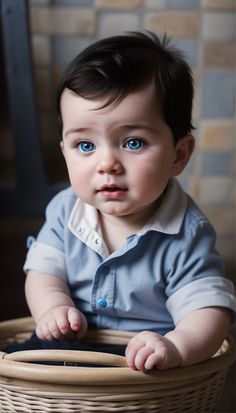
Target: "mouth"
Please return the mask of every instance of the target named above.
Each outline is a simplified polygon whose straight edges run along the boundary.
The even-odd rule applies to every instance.
[[[102,191],[110,192],[123,191],[127,191],[127,189],[125,188],[119,187],[114,184],[110,184],[112,185],[103,185],[99,190],[98,188],[97,192],[104,192]]]
[[[115,199],[122,198],[127,191],[129,189],[125,188],[119,187],[114,184],[110,184],[112,185],[104,185],[96,192],[101,194],[106,198],[111,199]]]

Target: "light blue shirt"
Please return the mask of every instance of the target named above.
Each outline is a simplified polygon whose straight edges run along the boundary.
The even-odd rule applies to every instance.
[[[139,232],[128,237],[125,244],[110,255],[102,236],[96,209],[77,198],[71,188],[62,191],[53,198],[46,210],[46,221],[28,252],[24,270],[32,269],[48,273],[61,278],[69,284],[72,297],[78,308],[87,316],[88,322],[101,328],[105,328],[135,331],[150,330],[163,334],[172,329],[185,316],[193,310],[211,306],[222,306],[235,311],[234,289],[232,282],[223,276],[223,263],[215,249],[215,233],[212,226],[190,197],[184,193],[177,180],[171,178],[156,214]]]

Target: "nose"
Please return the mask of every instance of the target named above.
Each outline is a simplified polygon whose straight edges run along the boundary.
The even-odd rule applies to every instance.
[[[122,163],[121,162],[118,158],[113,152],[112,150],[106,150],[104,151],[103,151],[97,165],[97,172],[101,174],[105,173],[110,174],[118,174],[122,173],[123,169]]]

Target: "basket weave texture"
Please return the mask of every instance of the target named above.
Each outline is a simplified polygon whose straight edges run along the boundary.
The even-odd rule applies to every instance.
[[[98,353],[64,350],[41,350],[23,351],[10,354],[0,352],[0,412],[25,412],[29,413],[40,412],[77,413],[96,412],[189,413],[213,413],[222,391],[227,371],[234,358],[234,346],[231,338],[228,338],[214,357],[206,361],[193,366],[179,367],[163,371],[157,370],[147,373],[132,370],[126,366],[125,358],[121,356]],[[29,338],[35,327],[33,320],[28,317],[0,323],[0,349],[13,342],[21,342]],[[89,343],[126,344],[133,333],[108,330],[90,330],[86,337],[85,341]],[[45,365],[32,362],[40,361],[88,362],[102,364],[104,367],[80,367]]]

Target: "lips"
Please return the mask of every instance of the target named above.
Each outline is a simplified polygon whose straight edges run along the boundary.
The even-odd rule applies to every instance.
[[[107,199],[118,199],[123,198],[127,190],[127,188],[123,188],[118,186],[114,184],[104,184],[97,192],[99,193]]]
[[[120,191],[124,191],[128,190],[126,188],[118,187],[117,185],[113,184],[107,185],[109,184],[106,184],[102,186],[97,192],[109,192],[113,193],[112,192]]]

